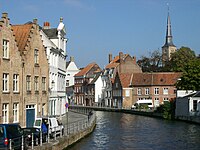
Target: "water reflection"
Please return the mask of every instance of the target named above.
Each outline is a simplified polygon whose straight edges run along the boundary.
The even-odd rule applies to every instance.
[[[169,121],[153,118],[128,114],[121,113],[107,112],[97,112],[97,123],[96,128],[93,133],[86,138],[83,139],[72,147],[69,149],[76,150],[136,150],[200,150],[200,126],[186,123],[183,122]]]

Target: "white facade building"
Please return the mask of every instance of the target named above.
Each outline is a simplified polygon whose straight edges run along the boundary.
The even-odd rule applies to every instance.
[[[80,71],[76,65],[74,61],[74,57],[70,57],[70,61],[67,62],[66,67],[66,92],[68,103],[71,104],[69,105],[74,104],[74,79],[75,81],[74,76],[76,74]]]
[[[49,68],[49,113],[47,113],[51,116],[53,115],[60,116],[65,113],[66,94],[65,89],[66,66],[66,47],[67,39],[65,38],[66,34],[65,26],[63,23],[63,19],[61,18],[59,24],[57,28],[50,28],[50,26],[49,22],[45,22],[43,28],[40,32],[40,33],[42,37],[43,43],[46,48],[47,58],[48,56]]]
[[[70,57],[70,61],[68,63],[67,61],[66,70],[66,87],[73,86],[74,84],[74,75],[80,71],[76,65],[74,61],[74,58],[72,57]]]

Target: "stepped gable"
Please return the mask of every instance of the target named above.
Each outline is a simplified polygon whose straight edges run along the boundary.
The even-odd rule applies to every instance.
[[[28,38],[30,37],[31,29],[33,28],[33,24],[26,24],[22,25],[12,25],[12,29],[14,33],[16,41],[17,41],[18,47],[20,51],[25,50],[26,44],[27,46]]]

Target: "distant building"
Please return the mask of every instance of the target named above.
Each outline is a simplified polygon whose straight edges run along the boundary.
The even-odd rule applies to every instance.
[[[103,100],[104,104],[102,104],[102,106],[111,107],[113,104],[113,97],[112,88],[115,77],[118,72],[120,74],[125,73],[123,74],[129,73],[127,74],[136,73],[142,73],[142,71],[138,64],[136,62],[136,57],[132,57],[128,54],[123,54],[123,52],[119,52],[119,55],[113,58],[112,59],[112,54],[109,54],[109,62],[107,66],[105,68],[102,79],[103,79]]]
[[[74,94],[74,104],[79,105],[90,106],[94,106],[95,104],[95,98],[94,100],[95,93],[95,89],[93,88],[88,89],[89,86],[88,85],[93,81],[96,76],[97,73],[101,72],[101,68],[95,63],[90,63],[92,64],[89,64],[84,68],[77,73],[74,77],[75,77]],[[89,93],[90,97],[86,95],[88,95]],[[101,88],[100,86],[99,88]]]
[[[74,57],[70,57],[70,62],[69,60],[66,64],[66,93],[69,104],[74,104],[74,82],[75,80],[74,75],[78,73],[80,71],[76,65],[74,59]]]
[[[132,80],[130,83],[132,84],[129,86],[133,87],[133,99],[132,104],[136,103],[139,100],[152,100],[153,106],[154,107],[158,107],[166,101],[171,101],[175,100],[176,96],[176,89],[175,84],[180,77],[181,75],[180,73],[170,72],[161,72],[157,73],[139,73],[133,74]]]
[[[20,109],[21,110],[23,123],[22,122],[23,127],[25,124],[27,127],[32,126],[36,116],[42,116],[47,115],[48,111],[48,99],[49,95],[48,92],[49,82],[48,84],[49,78],[49,69],[47,57],[46,52],[41,39],[39,26],[37,23],[37,19],[34,19],[33,22],[29,22],[25,24],[17,25],[13,25],[12,27],[18,47],[19,50],[22,57],[22,79],[21,83],[23,87],[21,92],[22,96],[21,98],[23,106],[25,106]],[[19,62],[14,62],[17,63]]]
[[[167,24],[166,37],[164,46],[162,48],[162,65],[164,66],[166,62],[170,60],[171,58],[171,54],[175,52],[177,49],[175,45],[174,46],[172,38],[171,23],[169,13],[168,11]]]
[[[66,48],[67,40],[65,36],[66,36],[66,31],[64,23],[62,18],[60,18],[60,20],[59,24],[57,28],[51,28],[49,22],[44,22],[44,26],[43,27],[40,31],[40,35],[42,36],[42,40],[45,47],[49,65],[49,86],[48,88],[50,93],[49,94],[49,114],[47,115],[61,115],[65,113],[66,93],[65,85],[66,69]]]

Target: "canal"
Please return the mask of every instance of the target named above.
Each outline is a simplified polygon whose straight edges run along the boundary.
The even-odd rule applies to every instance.
[[[175,121],[171,121],[154,118],[129,114],[122,113],[110,112],[96,111],[97,120],[97,124],[94,132],[77,143],[66,149],[75,150],[200,150],[200,125],[191,124],[183,122]]]

